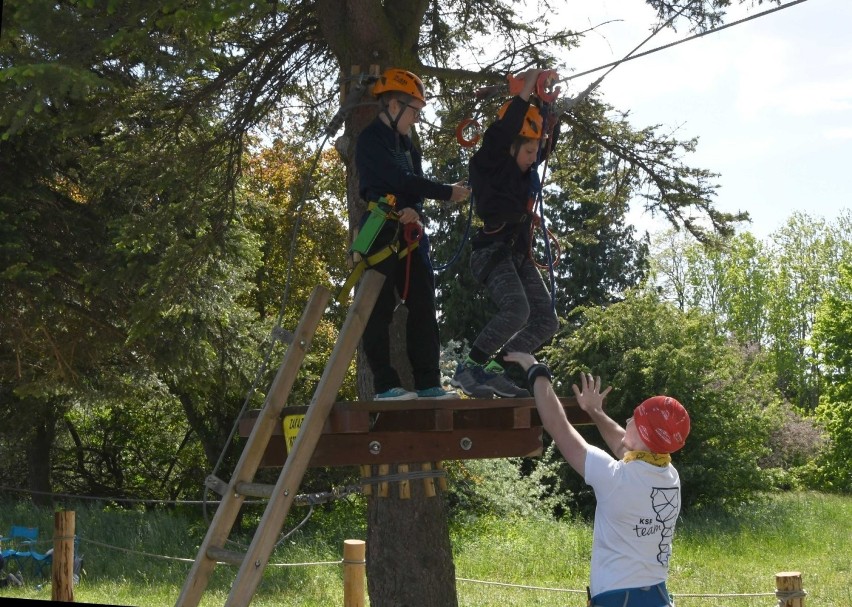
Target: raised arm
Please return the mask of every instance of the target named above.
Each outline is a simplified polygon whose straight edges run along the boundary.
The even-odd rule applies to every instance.
[[[585,473],[585,463],[588,444],[575,428],[570,423],[567,418],[562,405],[552,388],[549,372],[543,365],[539,365],[532,355],[520,352],[513,352],[506,354],[505,360],[519,363],[533,380],[531,386],[537,409],[545,429],[553,439],[565,459],[573,469],[583,477]]]

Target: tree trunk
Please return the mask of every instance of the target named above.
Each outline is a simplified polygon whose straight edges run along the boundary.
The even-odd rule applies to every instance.
[[[61,417],[61,405],[49,399],[39,401],[29,401],[30,406],[26,409],[31,417],[32,424],[28,433],[29,441],[26,447],[26,456],[28,475],[28,486],[32,494],[33,503],[40,506],[48,506],[52,505],[51,466],[51,456],[55,444],[57,420]],[[28,400],[23,400],[22,404],[27,404]]]
[[[424,481],[416,480],[408,483],[410,488],[410,499],[400,499],[400,483],[390,483],[387,497],[380,497],[375,487],[369,499],[368,510],[367,552],[368,590],[371,607],[453,607],[458,605],[455,586],[455,572],[449,538],[446,501],[440,492],[434,497],[426,497]]]
[[[367,558],[368,593],[372,607],[452,607],[457,605],[453,565],[445,503],[441,496],[426,498],[421,482],[412,483],[411,499],[399,500],[397,482],[391,485],[391,496],[384,498],[371,497],[368,503]],[[358,176],[354,161],[355,129],[347,124],[347,130],[336,146],[347,164],[347,186],[350,215],[350,235],[354,232],[361,214],[367,207],[358,195]],[[411,388],[413,384],[411,370],[405,349],[405,307],[399,307],[390,329],[392,359],[405,387]],[[366,399],[373,396],[372,375],[359,346],[358,363],[358,380],[359,398]],[[361,119],[356,132],[360,132],[376,113],[372,107],[372,115],[368,120]]]

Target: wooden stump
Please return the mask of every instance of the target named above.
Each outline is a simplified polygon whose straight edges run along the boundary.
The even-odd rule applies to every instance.
[[[805,594],[802,585],[802,577],[800,572],[780,572],[776,574],[776,594],[779,599],[779,607],[804,607],[804,598]]]

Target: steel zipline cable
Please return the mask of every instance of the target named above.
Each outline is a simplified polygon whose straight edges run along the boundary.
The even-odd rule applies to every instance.
[[[661,29],[667,26],[668,22],[649,36],[645,41],[623,58],[600,66],[570,75],[559,80],[553,84],[564,82],[597,72],[604,69],[611,68],[604,76],[622,63],[652,54],[723,30],[794,6],[805,2],[808,0],[793,0],[787,3],[714,28],[709,29],[701,33],[638,53],[634,54],[636,50],[642,46]]]

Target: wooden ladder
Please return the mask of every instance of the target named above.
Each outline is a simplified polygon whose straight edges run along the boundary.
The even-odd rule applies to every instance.
[[[216,563],[220,562],[240,566],[225,606],[247,606],[253,597],[302,480],[344,377],[385,279],[383,275],[375,271],[366,271],[362,280],[289,455],[274,486],[257,484],[253,480],[273,431],[280,422],[280,415],[331,295],[326,288],[316,287],[308,301],[294,335],[228,485],[214,477],[207,479],[208,486],[218,484],[222,498],[176,603],[176,607],[198,606]],[[249,548],[245,553],[228,550],[224,547],[242,505],[246,497],[270,498]]]

